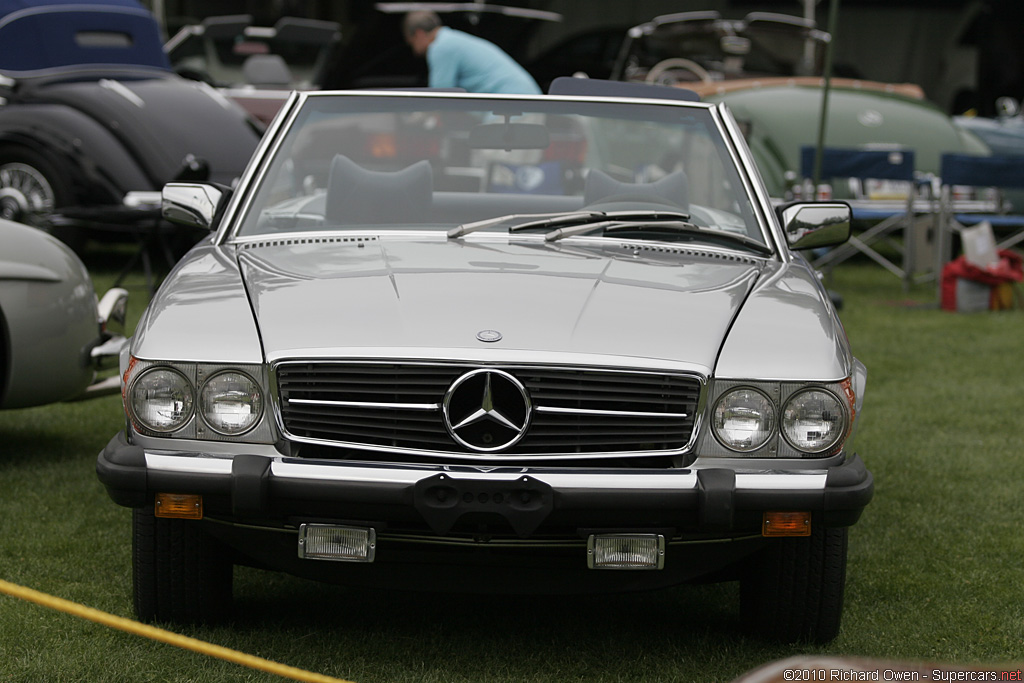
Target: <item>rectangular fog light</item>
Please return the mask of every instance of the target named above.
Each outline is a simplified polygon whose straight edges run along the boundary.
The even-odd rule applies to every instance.
[[[376,536],[374,528],[367,528],[312,524],[303,524],[299,527],[298,550],[299,557],[306,559],[353,562],[370,562],[374,561]]]
[[[588,536],[588,567],[592,569],[613,569],[646,570],[662,569],[664,565],[665,547],[665,536],[654,534],[605,534]]]

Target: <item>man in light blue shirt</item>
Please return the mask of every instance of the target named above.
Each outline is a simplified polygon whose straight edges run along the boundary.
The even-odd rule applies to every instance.
[[[403,34],[415,54],[427,57],[430,87],[445,88],[463,88],[468,92],[538,94],[542,91],[529,73],[498,47],[486,40],[442,25],[437,14],[429,11],[415,11],[406,15],[403,24]]]

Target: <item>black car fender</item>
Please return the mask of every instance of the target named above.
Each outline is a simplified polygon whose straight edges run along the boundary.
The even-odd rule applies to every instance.
[[[115,134],[90,117],[72,108],[58,104],[27,104],[14,107],[0,107],[0,149],[8,145],[21,145],[43,154],[67,175],[66,179],[78,203],[88,204],[119,202],[128,190],[158,190]]]

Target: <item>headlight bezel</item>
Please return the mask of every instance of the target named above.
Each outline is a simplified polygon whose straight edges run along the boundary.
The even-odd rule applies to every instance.
[[[853,393],[851,377],[836,381],[774,381],[752,380],[714,380],[709,388],[711,393],[708,403],[707,426],[698,440],[697,451],[699,457],[748,459],[759,458],[780,458],[803,459],[830,457],[842,451],[852,430],[855,397]],[[756,391],[768,398],[775,408],[775,424],[772,433],[760,447],[747,450],[742,450],[731,447],[719,436],[715,427],[715,412],[721,401],[731,393],[744,389]],[[839,436],[824,448],[804,450],[791,443],[784,433],[785,429],[783,423],[790,401],[808,391],[823,391],[835,399],[842,411],[842,425],[836,430]]]
[[[135,432],[143,436],[176,439],[191,439],[269,444],[274,443],[276,437],[269,407],[271,398],[266,368],[263,364],[201,363],[144,360],[131,357],[122,377],[122,396],[124,409]],[[141,421],[131,404],[132,393],[141,378],[158,369],[169,370],[183,377],[190,389],[192,398],[192,417],[178,429],[163,432],[151,429]],[[253,382],[261,398],[261,407],[259,415],[247,429],[233,434],[216,429],[211,425],[200,404],[203,391],[208,382],[229,371],[241,374]]]

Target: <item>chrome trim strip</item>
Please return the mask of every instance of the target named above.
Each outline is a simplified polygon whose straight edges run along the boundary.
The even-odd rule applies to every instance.
[[[671,417],[685,419],[689,415],[685,413],[653,412],[629,411],[591,409],[579,409],[555,407],[537,406],[535,408],[536,412],[545,413],[553,413],[583,415],[606,416],[651,417],[661,418],[664,417]]]
[[[144,109],[147,103],[134,92],[115,79],[107,78],[102,78],[97,81],[100,86],[118,95],[135,106],[140,109]]]
[[[624,470],[610,471],[592,471],[582,470],[575,472],[525,468],[490,472],[482,471],[454,471],[435,466],[414,467],[299,460],[280,457],[273,457],[270,471],[273,477],[298,481],[348,482],[411,485],[442,472],[453,479],[511,481],[527,474],[560,490],[692,490],[698,486],[697,469],[669,470],[655,473]],[[828,471],[822,470],[805,471],[769,471],[736,473],[736,490],[808,491],[825,490]],[[204,457],[196,454],[170,455],[147,451],[145,455],[148,470],[162,472],[231,475],[232,459]]]
[[[521,100],[584,102],[597,102],[635,104],[635,98],[627,96],[591,95],[571,95],[484,93],[452,92],[446,91],[422,91],[380,90],[367,89],[345,92],[345,96],[370,97],[459,99],[476,100],[483,102],[490,100],[504,100],[523,101]],[[649,102],[657,105],[684,108],[711,109],[715,104],[707,102],[672,99],[650,99]],[[336,91],[302,91],[303,96],[314,98],[338,96]]]
[[[558,489],[587,489],[618,490],[623,488],[651,490],[691,490],[697,486],[696,473],[691,470],[667,471],[659,474],[641,473],[631,473],[627,471],[605,472],[549,472],[527,469],[513,472],[464,472],[444,471],[445,475],[454,479],[501,481],[513,481],[522,477],[525,473]],[[325,463],[308,464],[291,460],[275,459],[271,466],[271,476],[285,479],[327,481],[351,481],[365,483],[413,484],[439,473],[436,469],[423,470],[402,468],[370,467],[351,467],[343,464]]]
[[[339,407],[381,408],[390,409],[397,409],[427,411],[439,411],[442,405],[438,403],[428,404],[384,403],[352,401],[338,401],[307,399],[288,399],[288,404],[321,405]]]
[[[434,458],[440,465],[447,461],[457,461],[461,464],[521,462],[525,460],[564,460],[613,459],[672,456],[685,454],[689,445],[680,449],[632,451],[611,451],[580,453],[576,452],[548,452],[528,455],[516,454],[484,453],[421,449],[379,445],[345,441],[329,440],[296,436],[280,426],[281,432],[287,440],[297,443],[327,446],[362,451],[385,453],[390,457],[403,456],[412,456]]]
[[[293,90],[260,139],[229,200],[213,238],[213,244],[218,245],[229,243],[241,224],[237,219],[247,213],[255,192],[259,187],[270,166],[264,160],[274,158],[283,138],[282,131],[287,131],[305,96],[303,92]]]
[[[791,259],[775,215],[774,208],[752,153],[731,111],[725,102],[713,104],[712,115],[719,123],[724,138],[730,146],[734,161],[743,171],[741,175],[747,191],[747,196],[752,200],[752,204],[759,213],[760,225],[763,234],[773,245],[774,256],[786,262]]]
[[[688,362],[656,358],[631,357],[629,366],[622,365],[622,357],[605,354],[571,353],[560,351],[528,351],[490,347],[474,348],[374,346],[376,347],[310,348],[288,349],[285,355],[268,354],[267,361],[275,373],[277,367],[286,364],[314,362],[349,363],[370,362],[424,364],[464,364],[467,368],[484,367],[525,367],[564,368],[582,370],[675,374],[697,378],[704,387],[714,368]]]
[[[754,473],[747,474],[741,473],[736,473],[736,490],[824,490],[827,476],[827,472],[819,470],[812,470],[807,472],[776,472]]]
[[[210,474],[231,475],[233,458],[219,458],[203,457],[195,454],[169,455],[146,451],[145,456],[147,470],[196,474]]]

